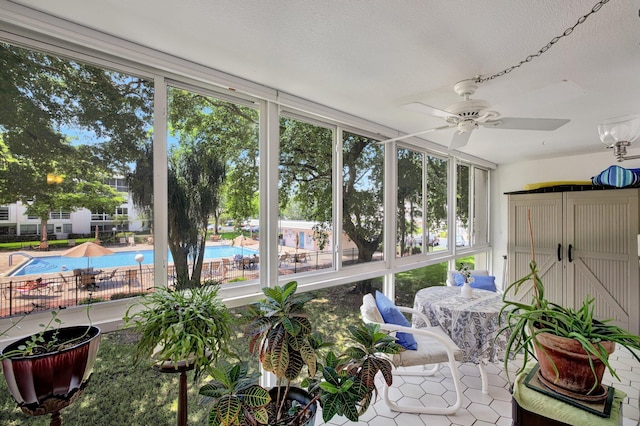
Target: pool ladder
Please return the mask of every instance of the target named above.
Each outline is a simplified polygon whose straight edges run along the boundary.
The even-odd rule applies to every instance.
[[[13,256],[16,255],[20,255],[25,257],[29,259],[33,259],[35,257],[33,256],[23,252],[16,252],[9,255],[9,259],[8,260],[9,266],[12,266],[13,260]]]

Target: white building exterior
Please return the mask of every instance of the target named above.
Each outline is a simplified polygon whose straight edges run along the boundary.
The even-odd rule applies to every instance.
[[[127,188],[122,186],[124,179],[115,178],[110,180],[109,184],[117,190],[125,194],[125,201],[113,213],[93,213],[89,210],[84,208],[73,212],[58,211],[49,213],[49,219],[47,223],[47,235],[55,235],[57,239],[65,239],[71,234],[94,234],[97,226],[99,233],[115,233],[121,231],[143,231],[145,225],[127,194]],[[20,203],[16,203],[8,205],[0,206],[0,237],[23,236],[32,236],[36,239],[41,239],[41,222],[38,217],[25,215],[27,206]]]

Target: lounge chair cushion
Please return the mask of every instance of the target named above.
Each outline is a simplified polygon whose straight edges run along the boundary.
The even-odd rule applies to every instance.
[[[376,291],[375,299],[377,307],[385,323],[387,323],[410,327],[411,325],[401,312],[397,308],[393,302],[380,292]],[[396,335],[397,343],[409,350],[417,350],[418,345],[415,338],[411,333],[397,332]]]
[[[415,334],[414,337],[417,342],[418,351],[405,351],[394,355],[390,358],[395,365],[407,367],[412,366],[433,364],[447,361],[447,352],[440,342],[431,337]],[[442,329],[439,327],[424,327],[419,329],[430,331],[437,334],[445,339],[449,344],[451,348],[456,348],[453,350],[456,361],[462,361],[463,356],[462,352]]]

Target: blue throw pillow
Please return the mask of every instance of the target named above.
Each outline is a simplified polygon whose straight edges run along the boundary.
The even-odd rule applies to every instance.
[[[621,188],[626,187],[636,187],[640,185],[640,173],[638,173],[638,169],[627,169],[616,165],[612,165],[597,175],[591,178],[593,185],[610,186]]]
[[[412,327],[410,323],[398,309],[392,301],[379,291],[376,291],[375,299],[377,307],[386,323],[394,324],[408,327]],[[415,337],[410,333],[396,332],[397,343],[409,350],[417,350],[417,343]]]
[[[476,288],[496,292],[497,290],[495,283],[495,276],[472,275],[474,281],[470,284],[472,288]],[[456,286],[460,286],[463,285],[464,281],[462,274],[458,273],[453,274]]]

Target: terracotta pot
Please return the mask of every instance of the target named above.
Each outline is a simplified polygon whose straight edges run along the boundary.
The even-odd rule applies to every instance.
[[[16,401],[20,406],[33,407],[41,405],[49,398],[69,398],[89,379],[97,355],[101,335],[100,329],[94,326],[89,326],[88,339],[60,351],[45,354],[7,358],[2,361],[3,372],[10,391]],[[57,338],[61,341],[77,338],[84,335],[87,330],[87,326],[75,326],[46,331],[43,336],[46,341],[57,331]],[[7,353],[17,348],[32,337],[26,337],[11,344],[4,349],[2,353]]]
[[[599,360],[592,357],[596,376],[590,368],[589,357],[579,341],[544,332],[537,335],[537,339],[544,351],[536,346],[535,349],[540,367],[539,372],[545,380],[560,388],[565,389],[573,393],[585,395],[599,391],[604,371],[606,366]],[[606,341],[601,343],[609,355],[615,351],[615,342]],[[558,371],[558,377],[553,367],[554,363]]]

